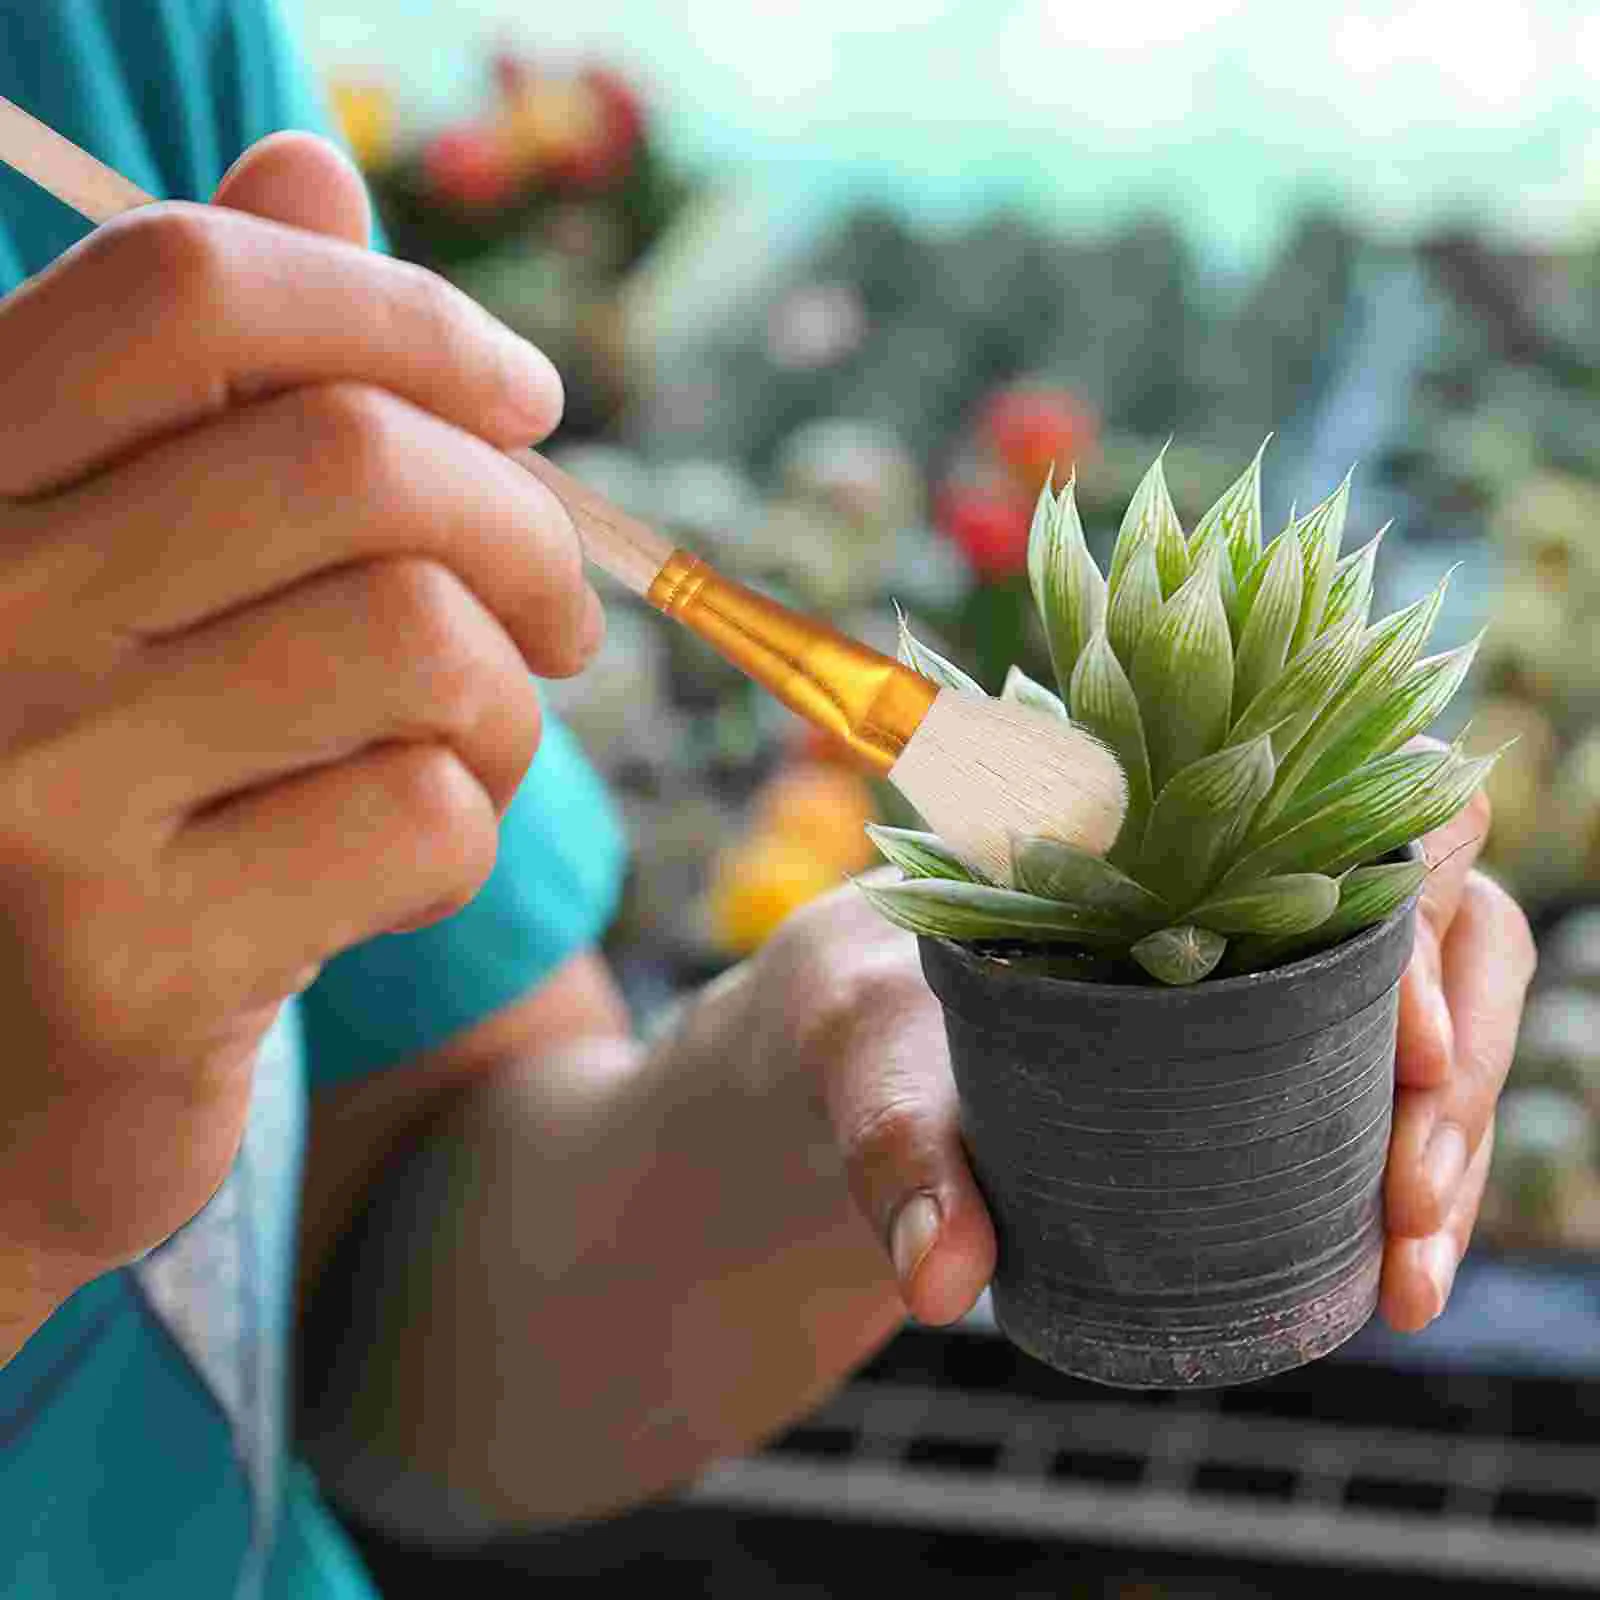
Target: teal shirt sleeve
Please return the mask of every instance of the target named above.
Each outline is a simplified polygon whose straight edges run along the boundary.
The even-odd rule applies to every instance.
[[[45,0],[0,1],[0,91],[155,195],[164,199],[207,200],[228,168],[251,144],[273,132],[296,129],[338,138],[316,78],[306,71],[275,0]],[[17,174],[0,165],[0,293],[43,268],[87,234],[90,224]]]
[[[276,0],[256,0],[244,5],[224,1],[211,78],[215,100],[215,121],[231,160],[254,142],[272,132],[294,129],[332,135],[332,121],[317,78],[305,69],[304,58],[288,31]]]
[[[435,1046],[522,998],[569,958],[599,941],[614,913],[626,866],[623,836],[613,804],[567,728],[547,714],[541,747],[502,824],[498,862],[485,887],[465,909],[433,928],[373,940],[332,960],[301,1000],[311,1082],[323,1086],[382,1069]]]

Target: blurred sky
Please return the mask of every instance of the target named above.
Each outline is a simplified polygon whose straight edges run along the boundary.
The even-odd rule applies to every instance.
[[[556,58],[585,51],[607,56],[643,78],[673,152],[716,171],[736,167],[783,202],[791,222],[805,226],[857,194],[886,194],[929,220],[956,220],[1008,199],[1049,220],[1096,224],[1153,203],[1184,219],[1196,244],[1226,265],[1248,265],[1269,247],[1306,193],[1342,199],[1374,223],[1405,226],[1424,216],[1467,214],[1512,230],[1549,236],[1600,216],[1600,6],[1537,0],[1405,0],[1388,5],[1307,0],[728,0],[590,0],[558,7],[488,0],[284,0],[322,66],[387,74],[418,114],[439,117],[469,104],[483,80],[482,48],[509,37]]]

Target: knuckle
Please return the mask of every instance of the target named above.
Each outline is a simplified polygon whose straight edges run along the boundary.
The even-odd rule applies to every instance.
[[[383,498],[396,460],[397,402],[377,387],[351,382],[323,384],[296,392],[293,405],[298,447],[293,453],[294,469],[303,488],[313,495],[328,495],[372,509],[372,502]]]
[[[857,1015],[891,1013],[924,994],[925,989],[918,965],[915,945],[909,942],[873,940],[865,943],[855,943],[838,952],[839,959],[834,962],[833,988],[841,1009]]]
[[[391,791],[418,853],[430,866],[432,874],[445,880],[448,893],[474,894],[493,870],[498,844],[496,818],[488,798],[478,780],[450,748],[436,743],[408,746],[390,767]]]
[[[920,1102],[908,1091],[890,1094],[863,1107],[844,1130],[844,1142],[851,1157],[859,1162],[872,1163],[879,1160],[900,1157],[915,1151],[923,1141],[926,1121]]]
[[[1523,910],[1507,889],[1486,873],[1476,871],[1470,874],[1463,887],[1463,899],[1473,918],[1492,930],[1496,946],[1504,962],[1520,983],[1526,986],[1537,968],[1538,953],[1531,927]]]
[[[368,583],[369,619],[379,638],[403,652],[412,672],[424,676],[429,724],[446,733],[464,733],[478,724],[488,707],[493,688],[480,646],[478,616],[468,591],[451,570],[439,563],[422,557],[399,557],[372,563]]]
[[[170,205],[139,211],[107,228],[104,248],[118,267],[128,271],[154,295],[158,308],[169,316],[184,319],[215,305],[225,291],[228,274],[228,254],[219,219],[202,206]]]
[[[390,309],[392,320],[405,326],[395,328],[416,348],[427,350],[432,361],[454,366],[464,358],[471,340],[466,297],[438,274],[413,263],[397,263],[395,297]]]
[[[803,1050],[817,1064],[850,1047],[852,1042],[908,1016],[915,1008],[932,1003],[916,962],[915,945],[805,941],[790,969],[789,988],[805,997],[805,1011],[797,1026]]]

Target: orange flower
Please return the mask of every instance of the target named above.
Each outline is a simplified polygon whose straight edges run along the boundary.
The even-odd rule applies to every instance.
[[[755,829],[803,847],[837,874],[858,871],[875,859],[875,850],[863,829],[877,816],[872,788],[863,776],[838,764],[810,762],[786,766],[756,796]]]
[[[738,958],[757,950],[787,917],[810,901],[839,886],[844,879],[840,870],[798,842],[764,831],[722,854],[716,862],[708,903],[711,933],[719,948]]]
[[[581,80],[544,77],[531,80],[523,90],[508,101],[495,126],[508,158],[519,171],[544,173],[559,170],[603,140],[606,123],[605,107],[593,88]]]
[[[363,170],[374,171],[387,164],[394,152],[396,118],[394,96],[384,85],[348,80],[334,80],[329,89],[331,105],[337,126],[354,159]]]

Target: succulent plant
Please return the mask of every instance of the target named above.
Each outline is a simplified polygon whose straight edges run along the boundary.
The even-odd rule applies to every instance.
[[[1187,535],[1174,508],[1159,455],[1130,499],[1105,575],[1088,551],[1071,478],[1058,493],[1048,480],[1038,500],[1029,543],[1029,574],[1059,693],[1011,668],[1001,693],[1085,725],[1115,752],[1129,779],[1128,818],[1105,860],[1048,837],[1014,839],[1010,883],[986,882],[936,836],[902,828],[868,830],[902,879],[859,885],[884,917],[915,932],[1060,962],[1073,975],[1181,984],[1268,967],[1342,941],[1389,916],[1417,891],[1429,868],[1403,848],[1459,813],[1499,755],[1411,744],[1446,707],[1470,668],[1478,641],[1424,657],[1450,575],[1424,598],[1376,623],[1368,622],[1381,532],[1352,554],[1340,555],[1351,479],[1263,546],[1259,493],[1263,449]],[[980,684],[918,641],[901,617],[901,659],[947,688],[983,694]]]

